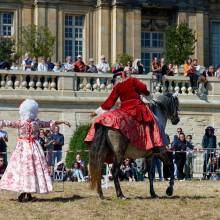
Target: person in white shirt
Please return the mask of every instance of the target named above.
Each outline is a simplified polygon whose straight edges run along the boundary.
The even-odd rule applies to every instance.
[[[58,61],[57,63],[56,61],[54,68],[53,67],[53,72],[62,72],[61,64],[62,63]]]
[[[15,71],[19,69],[17,64],[13,62],[11,68],[10,66],[10,70]]]
[[[22,67],[24,71],[31,71],[32,65],[32,61],[30,53],[25,53],[25,57],[23,61],[22,62]]]
[[[97,69],[99,74],[104,73],[108,73],[110,71],[110,67],[106,60],[105,56],[103,54],[101,57],[101,62],[97,64]]]
[[[67,72],[73,72],[73,68],[74,68],[71,56],[67,56],[66,59],[66,63],[64,65],[64,71]]]
[[[198,60],[197,59],[193,59],[193,65],[196,71],[196,75],[199,76],[201,75],[201,67],[198,63]]]
[[[48,70],[48,66],[46,62],[46,60],[43,56],[43,58],[41,58],[41,62],[38,63],[38,69],[36,69],[40,72],[47,72]]]

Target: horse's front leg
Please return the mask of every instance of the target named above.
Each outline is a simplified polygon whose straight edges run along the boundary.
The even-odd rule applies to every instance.
[[[148,175],[150,186],[150,194],[152,198],[156,198],[159,196],[155,193],[154,188],[154,173],[153,160],[154,156],[152,156],[148,158],[147,159]]]
[[[159,157],[163,163],[165,167],[166,166],[167,166],[169,170],[170,178],[169,185],[166,190],[166,194],[169,196],[172,196],[173,195],[174,179],[175,179],[174,174],[174,170],[173,157],[172,152],[164,151]]]
[[[117,197],[122,199],[126,199],[122,192],[120,184],[119,179],[120,165],[118,161],[114,161],[112,167],[112,174],[114,182],[116,193]]]
[[[97,192],[99,196],[99,198],[103,200],[104,198],[104,197],[101,185],[101,179],[100,179],[97,184]]]

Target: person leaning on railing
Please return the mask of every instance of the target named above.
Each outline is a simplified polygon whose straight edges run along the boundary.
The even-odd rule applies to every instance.
[[[202,146],[204,150],[204,156],[203,173],[203,179],[206,179],[207,177],[207,166],[210,158],[211,158],[211,160],[214,155],[215,150],[217,146],[217,141],[216,137],[214,133],[215,129],[213,127],[209,126],[205,129],[205,133],[202,140]]]

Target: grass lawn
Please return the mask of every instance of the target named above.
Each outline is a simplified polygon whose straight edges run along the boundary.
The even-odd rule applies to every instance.
[[[98,199],[96,192],[90,191],[87,183],[77,183],[65,182],[65,192],[56,192],[46,195],[33,195],[37,198],[35,202],[27,203],[19,203],[16,201],[17,195],[9,192],[0,192],[0,219],[10,219],[14,220],[21,219],[43,219],[47,220],[81,219],[140,219],[168,220],[191,219],[210,219],[208,220],[220,219],[220,181],[191,181],[175,182],[175,187],[174,196],[169,198],[165,194],[167,182],[155,182],[155,188],[160,198],[152,200],[149,196],[149,186],[148,182],[143,182],[133,183],[123,182],[122,187],[124,194],[129,198],[124,201],[116,199],[113,187],[103,191],[106,199],[102,201]],[[55,190],[59,190],[62,186],[56,183]]]

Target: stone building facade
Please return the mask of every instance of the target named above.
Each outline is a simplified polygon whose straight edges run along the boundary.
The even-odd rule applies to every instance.
[[[21,36],[22,27],[33,24],[49,27],[56,37],[56,42],[53,59],[54,60],[64,61],[66,54],[75,57],[80,53],[86,61],[92,56],[97,63],[100,56],[104,54],[111,63],[114,63],[118,54],[127,53],[131,55],[135,58],[141,58],[147,70],[149,69],[149,63],[153,56],[163,57],[165,45],[164,39],[165,39],[164,31],[168,25],[185,21],[189,24],[189,27],[196,31],[197,42],[194,57],[198,58],[200,64],[206,65],[213,64],[216,66],[220,63],[220,0],[188,0],[184,1],[176,0],[79,0],[2,0],[0,3],[0,35],[7,36],[12,36],[18,41]]]

